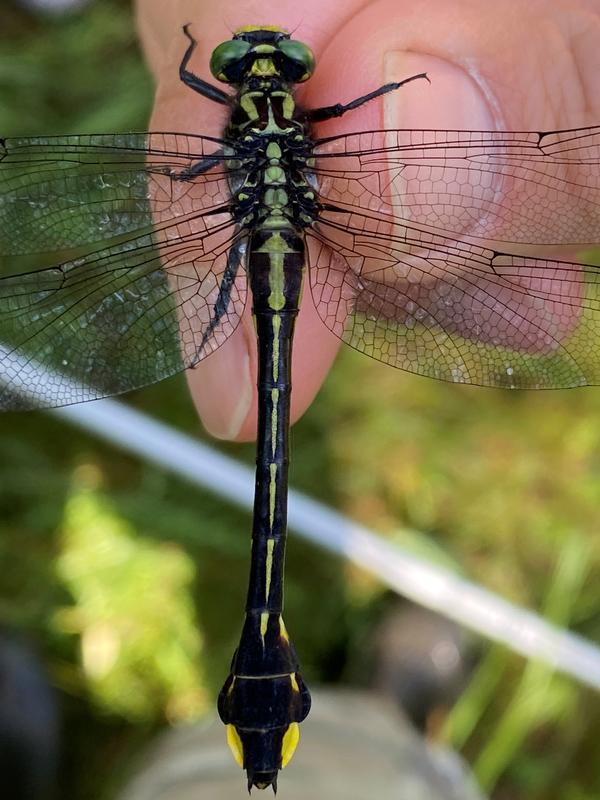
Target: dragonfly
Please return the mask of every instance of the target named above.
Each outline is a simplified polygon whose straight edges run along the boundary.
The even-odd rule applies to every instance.
[[[295,87],[312,76],[316,63],[310,48],[277,26],[242,27],[211,53],[210,72],[223,87],[202,80],[189,67],[197,43],[187,25],[182,29],[188,41],[178,72],[185,86],[229,111],[229,120],[221,138],[194,133],[153,132],[0,139],[0,410],[19,410],[66,405],[126,392],[194,367],[228,341],[251,302],[257,335],[258,375],[257,466],[248,593],[241,638],[217,704],[231,750],[251,787],[277,789],[278,773],[292,757],[312,701],[282,616],[287,510],[292,341],[300,302],[312,302],[323,324],[342,341],[380,361],[420,375],[459,383],[494,387],[546,389],[600,384],[600,296],[593,249],[600,241],[600,127],[556,131],[372,130],[318,138],[319,124],[396,91],[411,81],[429,81],[424,73],[387,84],[349,102],[305,110],[295,100]]]

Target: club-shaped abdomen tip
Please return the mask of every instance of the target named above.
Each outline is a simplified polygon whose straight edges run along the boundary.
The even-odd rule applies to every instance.
[[[278,771],[266,773],[252,773],[247,770],[248,780],[248,791],[250,795],[253,786],[260,790],[267,789],[270,785],[275,795],[277,792],[277,779]]]
[[[236,762],[240,767],[246,770],[249,790],[254,786],[260,789],[264,789],[271,786],[276,793],[277,777],[279,770],[285,768],[290,761],[297,747],[300,736],[300,731],[298,722],[292,722],[285,728],[274,729],[262,731],[253,730],[245,731],[232,724],[226,726],[227,741]]]

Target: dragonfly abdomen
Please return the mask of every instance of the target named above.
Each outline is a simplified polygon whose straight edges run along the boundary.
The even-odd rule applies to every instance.
[[[266,224],[256,230],[250,241],[248,267],[258,341],[258,382],[259,404],[257,463],[251,564],[245,621],[238,649],[234,656],[230,674],[219,696],[220,717],[228,726],[228,741],[240,765],[248,769],[249,785],[275,785],[277,773],[291,758],[299,737],[298,723],[306,717],[310,708],[310,695],[299,674],[297,658],[283,621],[283,581],[287,516],[288,440],[291,382],[291,351],[293,332],[300,299],[304,261],[304,242],[299,234],[281,214],[266,216]]]
[[[253,534],[253,559],[247,606],[247,610],[277,612],[282,610],[283,565],[287,519],[288,439],[291,384],[291,354],[293,333],[301,294],[304,247],[301,237],[290,227],[276,230],[258,230],[251,240],[249,260],[250,283],[253,297],[253,306],[258,342],[258,385],[259,405],[257,463]]]
[[[263,180],[254,209],[255,219],[260,220],[250,238],[247,264],[258,343],[258,420],[255,500],[253,521],[251,566],[245,620],[239,646],[232,662],[231,672],[220,694],[218,707],[221,718],[228,726],[228,741],[236,759],[248,772],[249,785],[276,786],[277,771],[285,766],[294,752],[299,736],[298,726],[310,710],[310,695],[299,674],[297,658],[283,621],[283,581],[286,541],[292,339],[300,302],[305,255],[304,240],[290,210],[290,180],[281,160],[281,148],[275,140],[265,147],[269,163],[258,177]]]

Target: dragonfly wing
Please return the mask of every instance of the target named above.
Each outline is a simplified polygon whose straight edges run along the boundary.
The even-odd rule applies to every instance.
[[[566,246],[572,248],[560,254],[571,258],[580,248],[600,243],[600,127],[542,133],[531,132],[392,130],[357,133],[318,140],[312,149],[317,162],[314,168],[322,200],[366,211],[389,213],[410,223],[426,226],[433,231],[477,238],[487,243]]]
[[[328,328],[353,347],[391,365],[426,376],[462,383],[511,388],[556,388],[600,383],[600,269],[589,264],[515,255],[483,247],[477,243],[398,223],[393,217],[325,210],[314,228],[307,231],[309,269],[312,296],[319,315]]]
[[[53,267],[0,278],[0,409],[18,409],[60,406],[120,393],[152,383],[195,364],[222,344],[238,324],[246,302],[245,258],[245,235],[226,214],[209,214],[187,221],[183,227],[173,226],[94,251]],[[233,270],[230,255],[233,249],[237,257]],[[228,287],[224,297],[222,283]]]
[[[191,213],[214,210],[229,202],[230,192],[227,177],[235,173],[236,164],[230,147],[221,140],[182,134],[152,133],[131,133],[6,139],[0,141],[0,253],[14,257],[34,253],[47,256],[34,260],[20,259],[26,268],[52,264],[93,245],[108,246],[134,234],[142,234],[166,223],[185,220]],[[13,259],[0,261],[0,274],[4,274],[16,263]],[[193,180],[181,179],[192,172]]]

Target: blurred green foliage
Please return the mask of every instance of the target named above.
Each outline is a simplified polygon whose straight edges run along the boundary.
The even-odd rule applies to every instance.
[[[64,751],[60,796],[76,800],[101,800],[112,797],[134,754],[157,727],[211,708],[238,636],[245,591],[250,519],[215,499],[70,427],[49,414],[0,416],[0,622],[34,640],[63,701]],[[293,484],[420,553],[453,566],[498,593],[596,641],[600,640],[600,390],[541,393],[515,393],[450,386],[396,372],[348,350],[344,353],[310,412],[293,430]],[[501,648],[483,644],[480,662],[446,725],[447,738],[463,751],[494,800],[595,800],[600,794],[600,704],[597,695],[535,663],[528,663]],[[137,46],[129,4],[105,0],[58,19],[31,15],[10,4],[4,8],[0,46],[0,128],[3,134],[144,130],[152,99],[152,87]],[[292,537],[289,547],[286,618],[310,681],[336,681],[350,674],[367,683],[364,637],[380,611],[382,589],[368,577]],[[133,395],[130,402],[196,436],[202,435],[182,377]],[[252,464],[254,448],[222,445],[223,449]]]
[[[72,604],[56,611],[53,622],[56,631],[65,634],[75,634],[80,639],[81,661],[90,691],[99,706],[132,721],[153,718],[158,708],[164,708],[167,716],[175,721],[197,717],[206,711],[206,700],[202,691],[200,662],[201,640],[191,600],[190,585],[194,576],[194,564],[181,548],[169,542],[153,543],[139,537],[131,525],[114,511],[96,488],[101,473],[94,467],[83,465],[73,474],[74,487],[66,501],[59,544],[60,551],[55,560],[56,575],[72,596]]]

